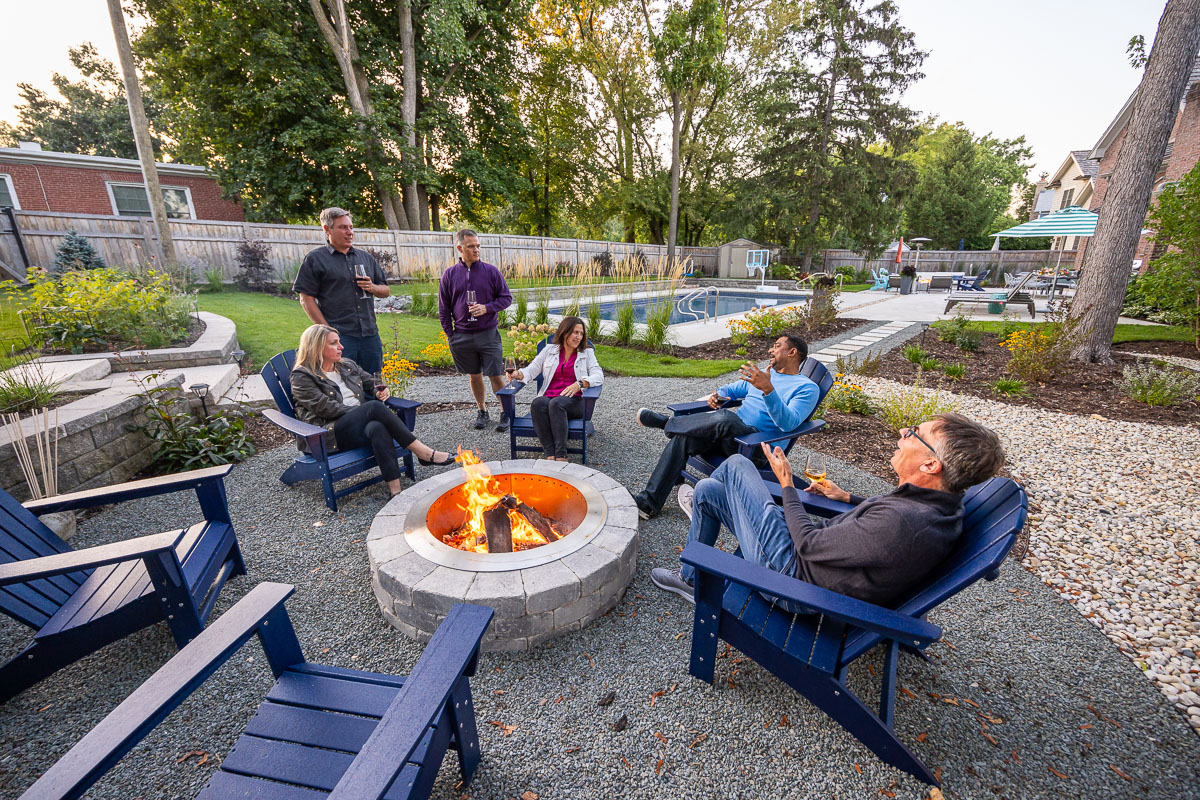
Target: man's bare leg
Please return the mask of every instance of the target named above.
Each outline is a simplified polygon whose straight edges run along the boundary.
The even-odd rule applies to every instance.
[[[482,374],[470,374],[469,379],[471,391],[478,408],[482,411],[485,410],[485,401],[486,397]],[[493,388],[495,391],[497,378],[492,378]]]

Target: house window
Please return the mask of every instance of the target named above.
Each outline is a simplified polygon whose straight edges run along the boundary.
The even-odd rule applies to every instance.
[[[4,173],[0,173],[0,207],[10,206],[19,211],[20,207],[10,175]]]
[[[151,216],[149,200],[144,184],[107,183],[114,213],[119,216]],[[168,217],[189,219],[195,216],[189,189],[185,187],[174,187],[162,186],[162,193]]]
[[[1059,209],[1064,209],[1071,205],[1071,201],[1075,190],[1072,188],[1064,191]]]

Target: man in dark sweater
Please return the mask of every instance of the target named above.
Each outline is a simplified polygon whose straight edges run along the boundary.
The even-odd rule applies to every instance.
[[[856,507],[828,520],[813,522],[805,512],[787,457],[779,447],[766,455],[782,486],[783,508],[774,503],[755,466],[743,456],[731,456],[708,478],[697,483],[690,508],[692,522],[688,540],[715,545],[722,523],[735,534],[745,559],[836,592],[887,607],[903,599],[951,551],[962,530],[962,492],[996,474],[1006,459],[998,436],[993,431],[958,414],[942,414],[911,428],[903,428],[890,464],[898,476],[900,487],[887,494],[866,499],[852,495],[827,479],[807,485],[807,490]],[[657,586],[692,600],[693,568],[685,564],[680,571],[655,568],[650,575]],[[784,602],[789,611],[803,611]]]

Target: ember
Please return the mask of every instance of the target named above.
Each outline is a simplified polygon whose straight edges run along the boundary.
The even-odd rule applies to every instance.
[[[463,522],[448,532],[442,540],[445,544],[467,552],[486,553],[514,552],[531,549],[555,541],[570,532],[563,524],[547,517],[513,493],[504,491],[499,482],[472,451],[458,448],[459,461],[469,481],[461,489],[458,507],[463,513]]]

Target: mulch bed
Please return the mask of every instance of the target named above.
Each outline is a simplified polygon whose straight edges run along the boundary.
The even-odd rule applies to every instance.
[[[1113,350],[1121,352],[1127,352],[1148,353],[1156,355],[1166,355],[1200,361],[1200,352],[1193,343],[1180,341],[1140,341],[1138,342],[1127,342],[1114,345]]]
[[[743,357],[734,352],[738,349],[727,337],[719,340],[691,347],[675,347],[670,355],[680,358],[712,360],[721,359],[735,359]],[[808,343],[812,344],[847,332],[870,322],[866,320],[849,318],[838,318],[819,327],[804,337]],[[751,337],[746,347],[749,355],[756,358],[765,357],[765,352],[777,337]]]
[[[898,437],[885,423],[875,418],[828,409],[822,414],[827,426],[801,439],[799,445],[829,455],[885,480],[894,482],[896,476],[890,465],[890,460],[895,450]]]
[[[1200,425],[1200,405],[1191,402],[1169,407],[1144,405],[1124,395],[1114,386],[1124,367],[1144,360],[1128,354],[1132,352],[1162,352],[1154,348],[1160,345],[1189,345],[1177,342],[1147,342],[1127,343],[1114,348],[1115,364],[1069,364],[1047,381],[1029,386],[1029,396],[999,395],[990,385],[1000,378],[1011,377],[1006,370],[1010,354],[999,346],[999,336],[985,333],[982,345],[975,354],[964,354],[957,346],[940,340],[933,329],[924,334],[924,341],[914,337],[909,344],[919,344],[930,355],[945,364],[967,363],[967,375],[962,381],[942,380],[946,390],[1013,404],[1082,415],[1099,415],[1111,419],[1174,425]],[[919,368],[902,357],[902,348],[896,348],[883,356],[878,376],[912,384]],[[924,385],[933,385],[938,381],[936,374],[923,376]],[[1176,354],[1176,347],[1165,347],[1172,354]],[[1192,358],[1197,352],[1192,348]]]

